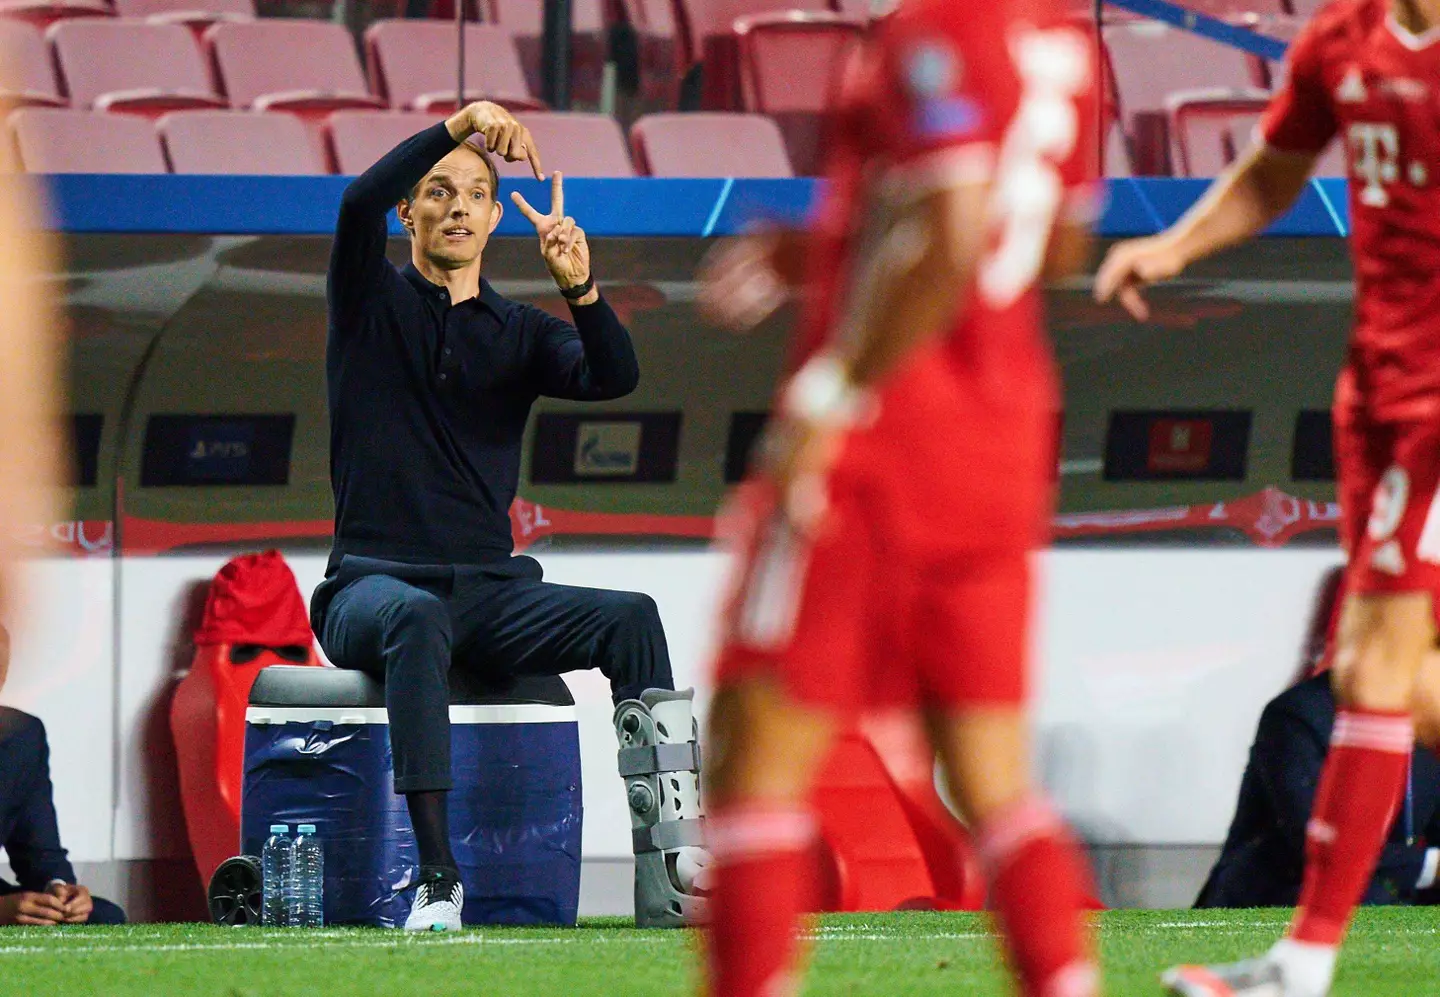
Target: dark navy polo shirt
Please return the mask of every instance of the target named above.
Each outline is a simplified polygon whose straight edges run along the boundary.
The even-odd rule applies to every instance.
[[[428,282],[411,264],[399,270],[385,258],[388,212],[456,145],[442,122],[406,140],[348,186],[342,199],[327,280],[328,305],[327,382],[331,427],[331,476],[335,499],[334,565],[344,553],[414,563],[449,564],[484,563],[509,557],[513,549],[509,511],[518,487],[522,435],[532,404],[540,395],[577,400],[609,400],[631,393],[638,383],[638,362],[628,333],[605,301],[572,309],[573,326],[534,307],[506,300],[482,279],[479,297],[451,305],[447,289]]]

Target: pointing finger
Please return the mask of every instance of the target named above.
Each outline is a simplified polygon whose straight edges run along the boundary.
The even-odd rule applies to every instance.
[[[556,171],[552,177],[552,195],[551,214],[557,218],[565,218],[562,172]]]
[[[536,210],[519,192],[511,192],[511,199],[523,216],[530,222],[537,227],[544,221],[545,217]]]

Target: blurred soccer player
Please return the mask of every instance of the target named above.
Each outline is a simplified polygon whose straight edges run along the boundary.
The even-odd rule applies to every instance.
[[[1039,283],[1049,262],[1083,248],[1093,155],[1091,42],[1047,0],[914,0],[888,16],[848,66],[829,138],[829,186],[808,248],[798,371],[783,386],[755,473],[735,498],[741,556],[727,607],[711,733],[711,840],[717,863],[709,935],[710,985],[714,997],[772,997],[793,992],[796,920],[810,898],[807,859],[817,828],[804,800],[832,737],[846,719],[867,706],[919,705],[957,799],[979,835],[994,907],[1026,997],[1090,997],[1099,985],[1081,909],[1088,876],[1063,824],[1032,786],[1026,688],[1031,553],[1045,541],[1051,501],[1058,386],[1041,328]],[[723,253],[708,274],[703,303],[723,320],[752,324],[777,304],[796,243],[755,240]]]
[[[1115,298],[1141,321],[1149,314],[1140,292],[1145,284],[1176,276],[1189,264],[1259,233],[1296,201],[1320,153],[1338,134],[1345,143],[1350,166],[1350,199],[1357,292],[1356,324],[1334,400],[1334,426],[1348,592],[1333,669],[1338,712],[1308,831],[1305,876],[1298,907],[1285,938],[1258,960],[1218,967],[1180,967],[1165,974],[1172,991],[1192,997],[1322,997],[1329,992],[1338,949],[1399,804],[1412,748],[1414,719],[1436,714],[1437,692],[1416,683],[1422,660],[1435,645],[1440,568],[1440,254],[1440,124],[1432,111],[1440,92],[1440,0],[1338,0],[1319,12],[1290,47],[1288,83],[1274,98],[1258,129],[1261,141],[1226,172],[1188,214],[1162,234],[1114,246],[1097,276],[1096,295],[1101,302]]]
[[[59,377],[60,319],[45,279],[55,272],[50,239],[38,230],[33,217],[38,195],[27,177],[0,174],[0,300],[5,303],[0,319],[0,620],[16,620],[20,603],[17,533],[21,528],[52,525],[58,516],[57,488],[62,478],[62,449],[57,413],[62,401]]]

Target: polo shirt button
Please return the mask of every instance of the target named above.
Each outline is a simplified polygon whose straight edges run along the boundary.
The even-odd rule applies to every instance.
[[[446,347],[443,352],[444,355],[448,357],[452,354],[452,348]]]
[[[441,382],[447,380],[447,374],[441,373],[438,378]]]

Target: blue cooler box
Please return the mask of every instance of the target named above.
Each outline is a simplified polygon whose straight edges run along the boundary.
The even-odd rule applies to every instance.
[[[392,757],[383,685],[361,672],[329,668],[274,666],[261,671],[252,689],[247,716],[241,826],[241,852],[258,856],[271,823],[314,823],[324,848],[326,924],[402,925],[409,912],[419,861],[405,800],[394,793]],[[559,677],[525,677],[503,688],[479,686],[458,671],[451,671],[452,789],[449,802],[450,833],[466,892],[465,924],[575,924],[579,895],[582,811],[579,741],[573,698]]]

